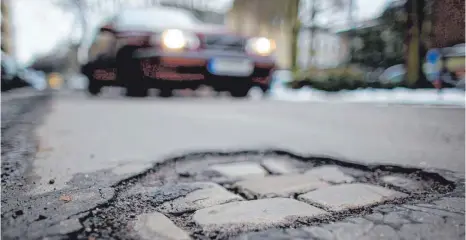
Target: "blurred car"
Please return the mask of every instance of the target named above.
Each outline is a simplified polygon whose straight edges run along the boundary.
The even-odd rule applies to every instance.
[[[383,83],[398,83],[402,82],[405,77],[406,73],[405,68],[403,64],[399,64],[390,67],[385,70],[379,77],[379,81]],[[456,72],[455,80],[447,81],[444,80],[443,84],[447,87],[452,87],[464,89],[465,87],[465,80],[464,75],[461,75]],[[432,82],[438,79],[438,73],[432,69],[436,69],[433,67],[431,67],[429,63],[425,63],[423,69],[424,69],[424,73],[427,79]]]
[[[381,75],[378,77],[380,82],[385,83],[398,83],[402,82],[406,73],[406,72],[405,68],[403,64],[399,64],[390,67],[383,71]]]
[[[123,10],[111,19],[108,23],[98,31],[88,53],[88,62],[82,66],[82,73],[89,78],[88,92],[93,95],[99,94],[103,86],[120,86],[126,88],[126,96],[146,96],[149,88],[159,88],[161,96],[171,96],[173,89],[196,89],[202,85],[207,85],[218,91],[229,91],[233,97],[245,97],[251,87],[258,86],[266,93],[269,88],[270,77],[275,67],[274,54],[275,44],[272,40],[262,37],[250,37],[240,36],[229,31],[223,26],[202,23],[186,10],[161,6],[152,8]]]
[[[27,82],[22,79],[21,73],[22,67],[21,69],[15,60],[15,59],[8,55],[2,51],[1,56],[1,90],[3,91],[7,91],[16,88],[23,87],[28,85]]]
[[[47,87],[47,78],[45,73],[41,71],[37,71],[33,69],[27,68],[22,68],[24,69],[20,69],[18,73],[18,77],[27,84],[37,90],[45,90]]]

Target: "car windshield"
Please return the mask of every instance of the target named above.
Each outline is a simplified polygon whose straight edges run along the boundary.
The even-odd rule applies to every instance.
[[[201,22],[195,16],[188,11],[180,9],[176,9],[167,7],[156,7],[158,8],[142,9],[135,9],[127,10],[119,14],[116,19],[116,27],[120,29],[140,29],[147,30],[164,28],[169,27],[190,27],[198,24]]]

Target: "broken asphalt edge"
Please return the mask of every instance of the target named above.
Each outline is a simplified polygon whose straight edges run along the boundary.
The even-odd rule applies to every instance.
[[[419,168],[398,165],[382,164],[364,164],[348,160],[341,160],[325,155],[299,155],[283,149],[275,148],[261,149],[263,150],[253,149],[231,150],[216,151],[212,150],[208,151],[192,151],[165,158],[161,161],[156,162],[150,167],[145,170],[119,181],[109,186],[115,190],[113,196],[108,200],[87,211],[81,212],[68,217],[67,219],[78,216],[78,220],[82,225],[88,218],[92,217],[92,210],[106,208],[112,205],[117,199],[120,193],[126,190],[130,184],[135,182],[147,175],[158,170],[159,167],[166,164],[187,161],[198,158],[211,157],[235,157],[247,155],[252,156],[265,156],[288,157],[305,162],[313,162],[319,165],[333,165],[365,171],[389,171],[393,173],[412,174],[424,180],[430,179],[447,186],[448,191],[444,192],[443,195],[453,192],[458,187],[465,186],[460,184],[465,182],[463,178],[448,179],[442,175],[445,173],[455,174],[451,171],[438,169],[431,169],[427,170]],[[320,224],[342,219],[348,217],[349,211],[344,211],[339,213],[334,213],[332,217],[313,222],[316,224]],[[394,201],[384,201],[384,202],[352,210],[351,215],[367,213],[374,207],[388,204]],[[77,238],[82,229],[66,234],[71,239]],[[412,200],[416,200],[420,196],[413,196],[397,201],[402,203]],[[307,222],[301,225],[309,225]],[[283,228],[288,226],[282,226]]]

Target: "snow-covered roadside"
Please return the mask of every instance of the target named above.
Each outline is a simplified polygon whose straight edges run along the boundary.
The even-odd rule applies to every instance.
[[[415,90],[403,88],[397,88],[392,90],[384,89],[366,89],[347,91],[342,91],[335,93],[331,93],[306,87],[297,90],[286,88],[282,82],[277,81],[272,85],[268,99],[272,100],[302,102],[344,102],[367,103],[383,103],[406,104],[439,105],[449,105],[465,107],[465,91],[461,89],[444,89],[440,95],[436,89],[417,89]],[[87,80],[84,76],[79,75],[75,75],[68,80],[69,88],[82,90],[86,88]],[[257,100],[262,99],[262,90],[253,87],[250,92],[249,97],[253,100]]]
[[[291,78],[291,72],[284,70],[279,70],[274,73],[269,98],[274,100],[289,101],[336,102],[380,103],[409,104],[436,105],[449,105],[465,107],[465,91],[462,89],[445,89],[440,93],[435,89],[416,89],[396,88],[391,90],[387,89],[363,89],[343,91],[331,93],[306,87],[297,90],[286,88],[285,85]]]
[[[343,91],[336,93],[329,93],[322,91],[309,88],[304,88],[297,90],[282,88],[273,88],[270,93],[270,98],[274,100],[291,101],[306,101],[321,102],[325,101],[338,102],[381,103],[412,104],[445,105],[465,106],[465,94],[464,90],[458,89],[444,89],[440,95],[436,89],[417,89],[416,90],[401,88],[397,88],[392,90],[382,89],[368,89],[348,91]]]

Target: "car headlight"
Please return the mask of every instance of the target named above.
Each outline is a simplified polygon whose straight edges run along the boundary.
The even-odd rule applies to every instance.
[[[249,39],[246,45],[246,50],[251,53],[257,54],[263,56],[267,56],[272,54],[275,50],[275,43],[274,41],[267,38],[261,37],[257,38],[255,38]]]
[[[177,29],[171,29],[164,31],[161,35],[160,42],[162,47],[166,49],[172,50],[193,49],[198,48],[200,44],[199,38],[194,34],[189,32],[185,32]]]

